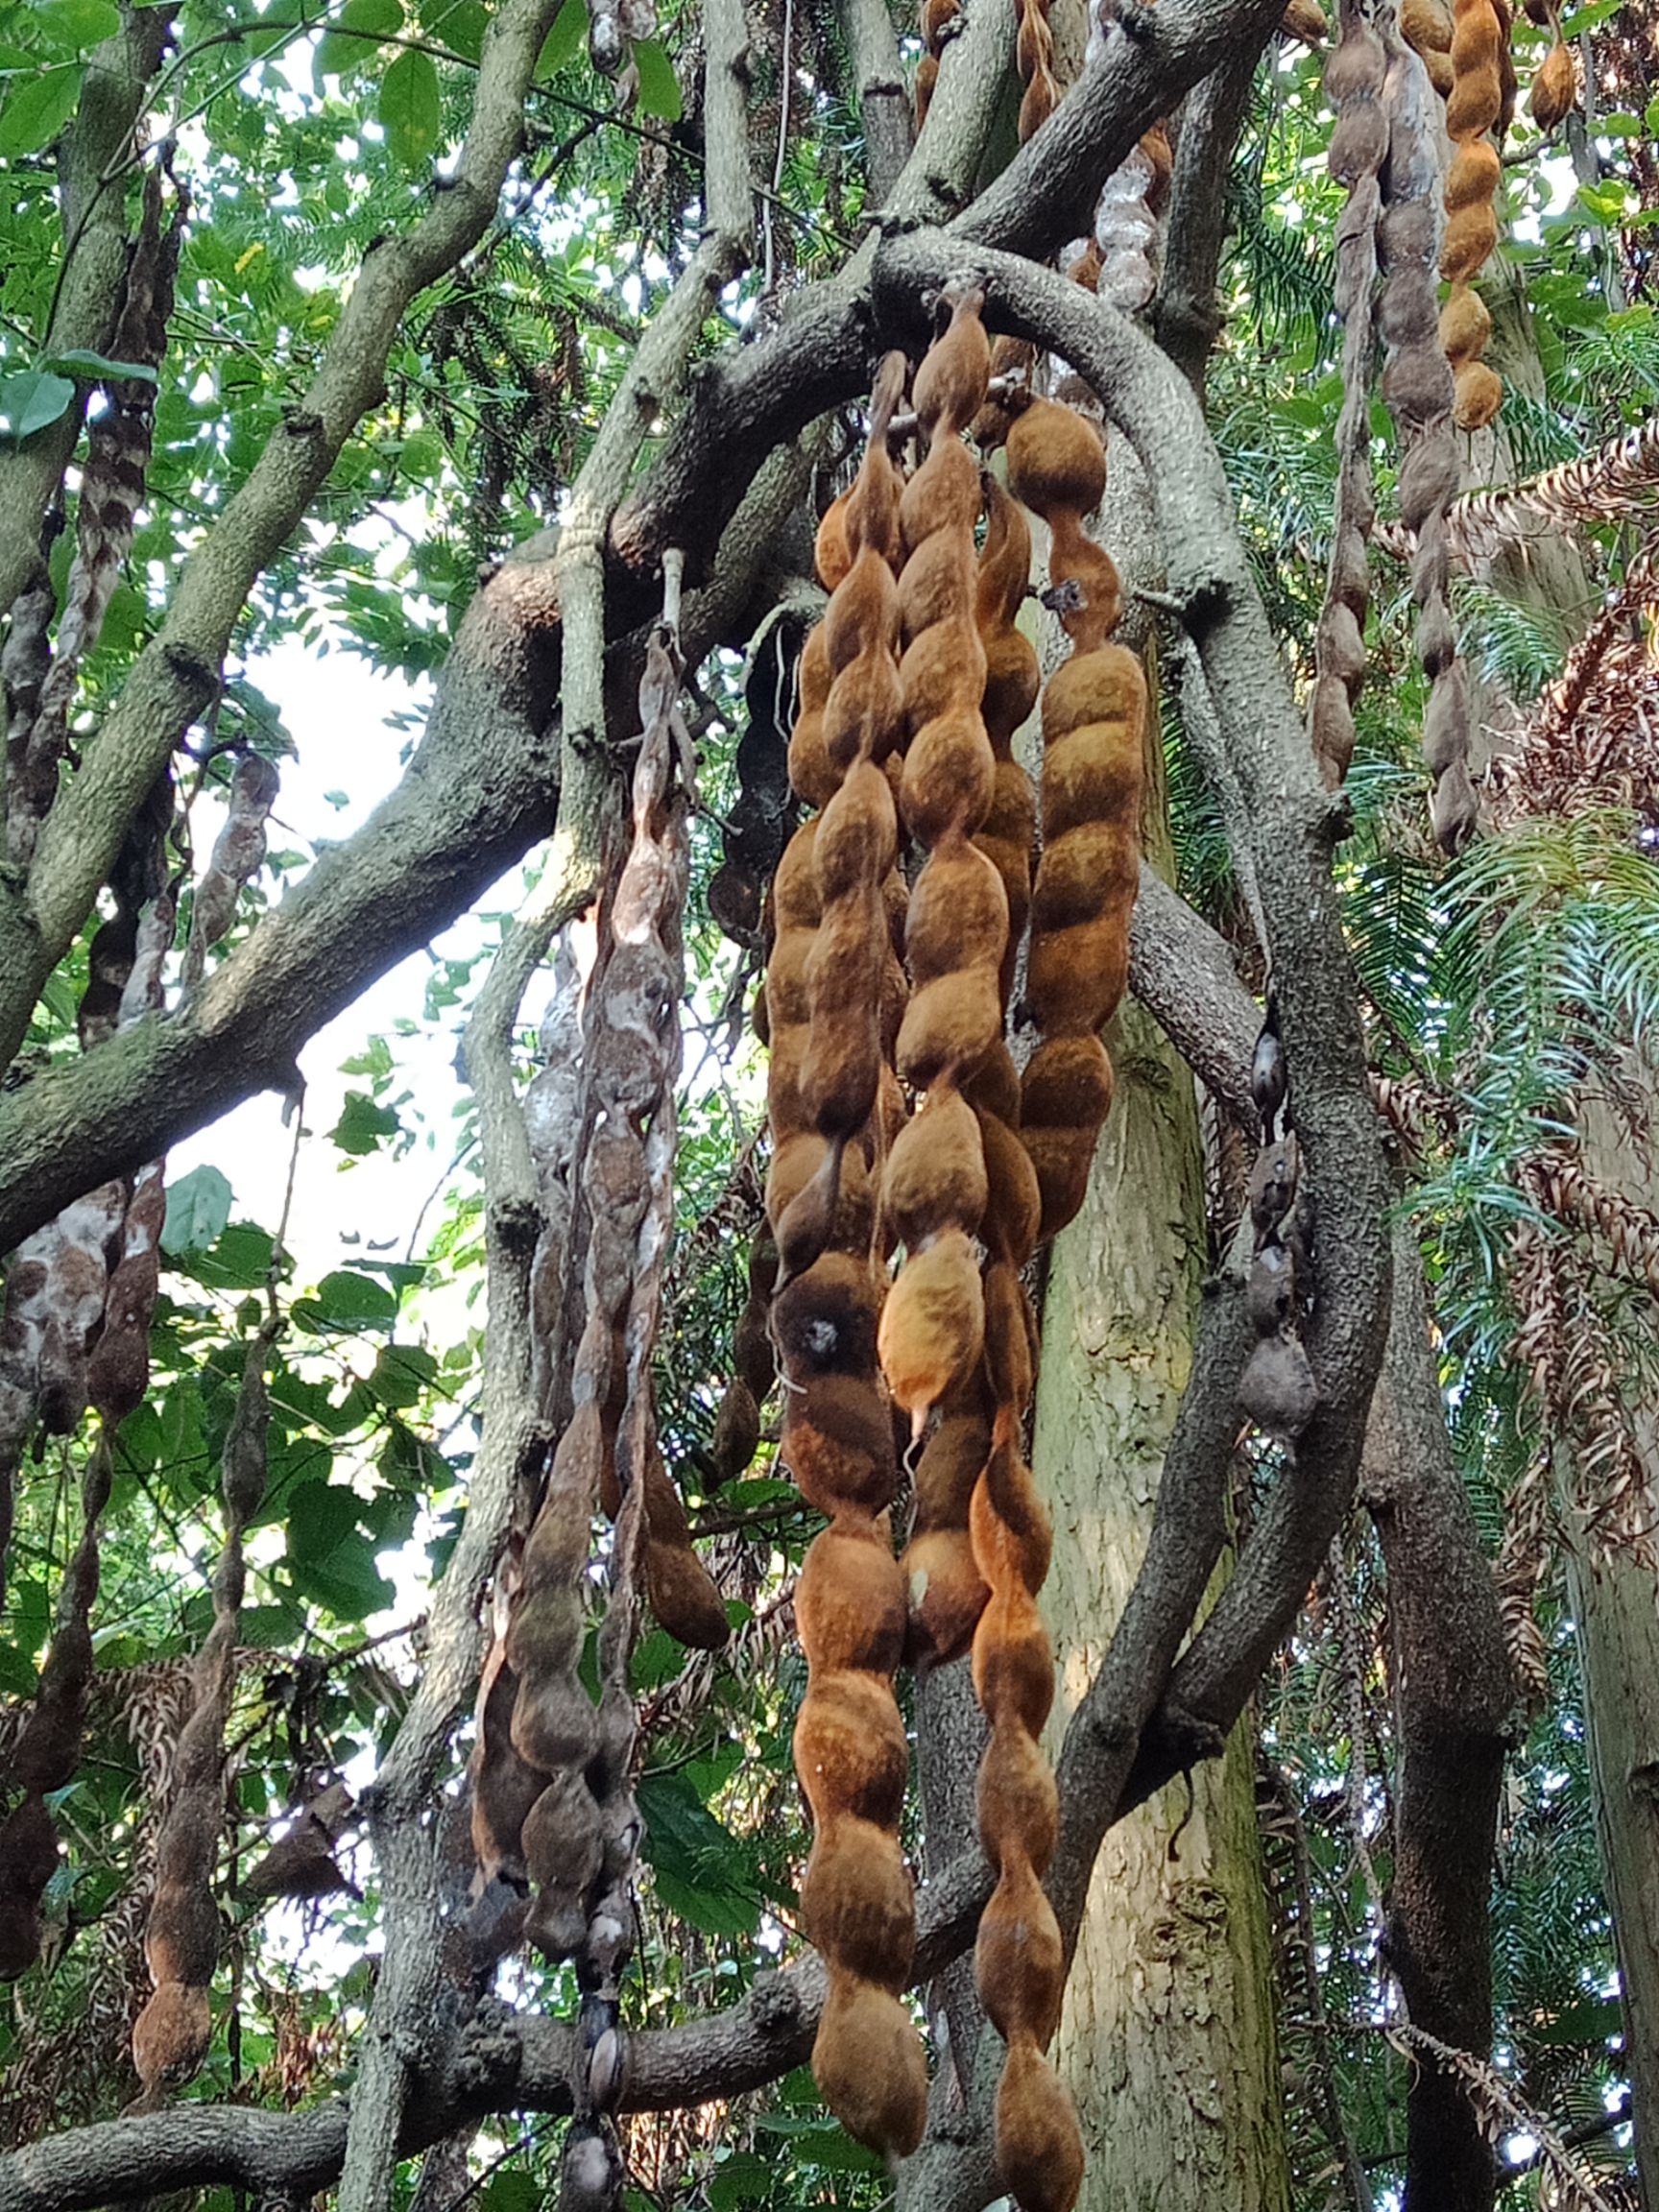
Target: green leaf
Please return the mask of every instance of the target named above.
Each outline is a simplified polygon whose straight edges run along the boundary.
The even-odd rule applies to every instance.
[[[367,1384],[380,1405],[395,1410],[405,1410],[417,1404],[437,1371],[437,1362],[431,1352],[415,1345],[389,1345],[380,1352]]]
[[[404,19],[401,0],[348,0],[332,28],[322,37],[317,50],[315,65],[318,75],[342,75],[365,67],[382,41],[402,32]]]
[[[329,1141],[349,1155],[360,1157],[375,1151],[384,1138],[399,1133],[401,1126],[396,1111],[378,1104],[366,1094],[355,1091],[347,1093],[339,1120],[329,1134]]]
[[[394,1292],[373,1278],[349,1270],[335,1270],[322,1279],[314,1296],[296,1300],[293,1311],[303,1327],[325,1331],[388,1328],[397,1316],[397,1299]]]
[[[269,1234],[254,1224],[244,1222],[228,1225],[209,1252],[180,1254],[181,1271],[212,1288],[254,1289],[264,1286],[270,1272],[275,1242]]]
[[[228,1225],[233,1194],[230,1183],[218,1168],[204,1163],[168,1186],[165,1221],[161,1238],[162,1249],[171,1257],[208,1250],[216,1242]]]
[[[543,41],[535,68],[534,81],[539,84],[547,84],[575,58],[585,42],[589,16],[586,0],[565,0]]]
[[[59,373],[78,377],[123,379],[141,381],[154,386],[158,380],[156,369],[152,365],[113,360],[88,349],[75,349],[46,355],[44,366]]]
[[[752,2152],[738,2151],[727,2156],[707,2187],[707,2200],[711,2212],[738,2212],[741,2206],[769,2201],[776,2168]]]
[[[36,0],[35,18],[41,31],[54,42],[79,52],[94,46],[117,35],[121,26],[120,12],[113,0]]]
[[[70,380],[39,371],[21,371],[0,377],[0,436],[19,441],[61,419],[75,397],[75,386]]]
[[[80,63],[57,65],[15,84],[0,111],[0,156],[22,157],[40,151],[57,137],[75,110],[84,72]],[[61,405],[46,421],[54,420],[64,411]]]
[[[679,121],[683,114],[683,100],[680,85],[667,53],[661,40],[649,39],[637,42],[632,53],[637,77],[639,108],[643,113],[671,123]]]
[[[709,1811],[685,1774],[678,1773],[642,1776],[637,1794],[645,1831],[641,1853],[653,1869],[660,1897],[669,1910],[709,1935],[732,1938],[753,1934],[759,1923],[757,1900],[733,1885],[732,1871],[744,1863],[743,1848],[737,1838]]]
[[[387,69],[380,84],[378,113],[392,154],[405,168],[416,168],[428,162],[439,146],[441,132],[440,89],[436,65],[430,54],[409,51],[400,54]]]

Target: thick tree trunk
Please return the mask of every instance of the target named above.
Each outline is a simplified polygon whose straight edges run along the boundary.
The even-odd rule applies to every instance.
[[[1609,1905],[1617,1945],[1642,2212],[1659,2212],[1659,1599],[1652,1571],[1624,1554],[1594,1565],[1584,1546],[1569,1552],[1569,1587],[1577,1634],[1593,1794]],[[1605,1108],[1591,1102],[1582,1115],[1585,1168],[1619,1194],[1649,1209],[1659,1202],[1659,1177],[1650,1159],[1639,1157],[1627,1131]],[[1650,1484],[1659,1488],[1659,1407],[1648,1401],[1636,1408],[1634,1432]],[[1629,1073],[1643,1080],[1653,1112],[1655,1076],[1647,1063],[1631,1060]]]
[[[1277,2211],[1289,2203],[1248,1723],[1236,1729],[1224,1758],[1166,1790],[1110,1831],[1095,1867],[1055,2053],[1078,2101],[1091,2160],[1079,2212]],[[1093,1675],[1142,1559],[1166,1445],[1189,1369],[1204,1247],[1204,1207],[1197,1111],[1190,1076],[1145,1015],[1126,1006],[1113,1045],[1118,1085],[1084,1213],[1057,1245],[1048,1281],[1035,1446],[1036,1471],[1055,1520],[1055,1557],[1043,1599],[1059,1649],[1058,1730]]]

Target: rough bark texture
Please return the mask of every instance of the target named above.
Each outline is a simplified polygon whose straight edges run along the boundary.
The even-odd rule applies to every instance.
[[[1077,2100],[1090,2155],[1081,2212],[1278,2212],[1288,2200],[1248,1720],[1235,1726],[1223,1758],[1162,1791],[1109,1832],[1096,1863],[1072,1964],[1056,2054]],[[1055,1521],[1056,1547],[1044,1602],[1061,1653],[1056,1720],[1062,1726],[1082,1699],[1141,1565],[1168,1439],[1189,1373],[1205,1247],[1200,1137],[1190,1075],[1144,1013],[1127,1006],[1113,1043],[1118,1088],[1083,1213],[1056,1246],[1047,1284],[1034,1465]]]
[[[1386,1566],[1397,1746],[1393,1875],[1388,1903],[1386,1949],[1415,2028],[1483,2059],[1492,2050],[1492,1992],[1489,1908],[1500,1791],[1515,1696],[1492,1576],[1450,1450],[1419,1257],[1408,1229],[1396,1230],[1393,1311],[1384,1367],[1373,1406],[1361,1483]],[[1407,2100],[1407,2212],[1486,2212],[1495,2195],[1495,2161],[1464,2082],[1426,2056],[1414,2071]]]
[[[1617,1940],[1636,2158],[1643,2212],[1659,2212],[1659,1613],[1651,1571],[1623,1555],[1593,1565],[1583,1546],[1569,1553],[1570,1592],[1577,1632],[1593,1792],[1608,1898]],[[1659,1178],[1650,1160],[1639,1159],[1627,1134],[1605,1111],[1590,1106],[1583,1115],[1585,1166],[1617,1193],[1652,1208],[1659,1199]],[[1659,1482],[1659,1409],[1647,1403],[1637,1409],[1633,1427],[1650,1481]]]

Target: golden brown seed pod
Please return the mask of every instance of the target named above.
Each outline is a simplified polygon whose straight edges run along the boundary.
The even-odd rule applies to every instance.
[[[902,974],[892,947],[904,891],[897,867],[896,757],[906,725],[900,668],[901,599],[893,570],[901,549],[902,488],[887,449],[886,425],[904,383],[903,356],[889,355],[877,380],[866,455],[833,526],[820,531],[820,570],[832,591],[823,627],[822,747],[796,733],[819,814],[810,841],[795,840],[778,869],[769,1102],[775,1150],[766,1199],[780,1256],[769,1326],[785,1391],[781,1456],[806,1501],[830,1520],[809,1550],[798,1588],[795,1616],[809,1673],[794,1739],[797,1772],[812,1813],[815,1839],[802,1898],[807,1933],[826,1959],[830,1991],[812,2056],[819,2085],[848,2129],[890,2155],[913,2150],[925,2118],[926,2067],[902,1997],[914,1940],[912,1894],[897,1839],[906,1766],[905,1737],[891,1685],[905,1635],[904,1588],[884,1518],[898,1479],[891,1411],[876,1377],[879,1282],[871,1261],[876,1195],[868,1161],[891,1141],[897,1085],[888,1057],[902,1018]],[[863,2074],[872,2047],[881,2051],[884,2080],[875,2088]]]
[[[1574,56],[1566,44],[1556,39],[1534,74],[1527,104],[1538,129],[1547,135],[1553,133],[1579,104]]]
[[[1503,169],[1494,139],[1502,134],[1509,75],[1507,17],[1491,0],[1455,0],[1452,58],[1454,84],[1447,102],[1446,127],[1457,149],[1448,172],[1445,189],[1447,220],[1440,252],[1440,274],[1454,286],[1442,316],[1441,342],[1453,366],[1455,387],[1454,417],[1458,427],[1468,432],[1485,426],[1502,405],[1502,382],[1479,358],[1486,338],[1477,316],[1464,306],[1465,289],[1496,248],[1498,237],[1497,203]]]

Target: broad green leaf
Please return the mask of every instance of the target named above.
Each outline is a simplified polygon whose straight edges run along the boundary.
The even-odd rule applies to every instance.
[[[588,13],[586,0],[565,0],[542,44],[535,68],[535,82],[540,84],[549,83],[582,49],[587,36]]]
[[[350,1156],[363,1156],[374,1151],[385,1138],[397,1134],[401,1126],[396,1112],[375,1102],[365,1094],[349,1091],[346,1094],[339,1120],[329,1133],[329,1141]]]
[[[733,2153],[718,2167],[706,2191],[707,2200],[711,2212],[738,2212],[744,2205],[768,2203],[776,2173],[775,2167],[752,2152],[739,2151]]]
[[[227,1227],[233,1197],[232,1187],[222,1171],[208,1163],[187,1172],[167,1188],[165,1222],[161,1238],[162,1249],[171,1257],[209,1250]]]
[[[0,436],[19,441],[60,420],[75,397],[75,386],[71,380],[43,371],[30,370],[0,376]]]
[[[405,1410],[418,1403],[423,1390],[436,1374],[437,1362],[431,1354],[422,1347],[412,1345],[389,1345],[380,1352],[368,1381],[368,1386],[381,1405],[393,1410]]]
[[[352,1491],[325,1481],[311,1480],[295,1485],[285,1499],[289,1559],[309,1564],[330,1560],[345,1545],[359,1537],[360,1502]]]
[[[428,162],[439,146],[441,131],[440,90],[436,63],[427,53],[410,51],[399,54],[386,71],[379,89],[378,115],[394,156],[405,167],[414,168]]]
[[[76,51],[84,51],[115,36],[121,28],[120,12],[113,0],[36,0],[36,19],[40,29],[51,40]]]
[[[475,61],[479,59],[489,17],[481,0],[420,0],[418,13],[421,26],[435,38],[465,59]]]
[[[758,1923],[758,1902],[733,1883],[733,1873],[744,1865],[744,1850],[735,1836],[709,1811],[685,1774],[643,1775],[637,1795],[645,1830],[641,1854],[652,1867],[661,1900],[667,1908],[709,1935],[733,1938],[754,1933]]]
[[[402,32],[404,19],[402,0],[348,0],[334,23],[319,43],[315,62],[316,74],[340,76],[365,67],[382,41]]]
[[[19,157],[41,151],[57,137],[75,110],[84,72],[80,63],[66,63],[40,71],[37,75],[19,79],[10,90],[0,113],[0,156]]]
[[[665,49],[660,40],[649,39],[637,42],[632,53],[637,77],[639,108],[643,113],[669,122],[679,121],[683,114],[683,99],[680,84]]]
[[[336,1270],[324,1277],[314,1296],[296,1300],[293,1311],[304,1327],[327,1331],[387,1328],[397,1315],[396,1294],[375,1280],[353,1271]]]
[[[157,383],[157,372],[153,365],[114,360],[87,349],[76,349],[47,355],[44,366],[60,373],[78,377],[124,379],[140,381],[153,385]]]

